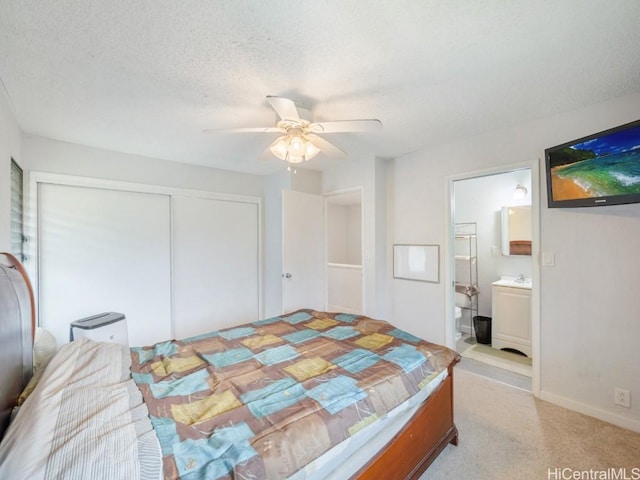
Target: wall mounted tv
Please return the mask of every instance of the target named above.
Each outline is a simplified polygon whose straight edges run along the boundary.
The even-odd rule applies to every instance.
[[[545,149],[547,182],[548,204],[549,208],[566,207],[602,206],[640,202],[640,120],[550,148]]]

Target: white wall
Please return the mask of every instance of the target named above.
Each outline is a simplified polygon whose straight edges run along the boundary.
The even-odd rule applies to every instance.
[[[26,167],[31,171],[38,171],[131,182],[136,183],[166,186],[213,192],[263,197],[263,177],[200,166],[191,165],[105,150],[29,135],[24,135],[22,149]]]
[[[361,249],[362,244],[361,233],[361,212],[362,210],[360,205],[345,205],[328,203],[327,210],[327,241],[328,263],[356,264],[360,265],[362,260]]]
[[[1,85],[0,86],[0,251],[9,251],[10,247],[10,191],[11,157],[24,169],[21,152],[21,131],[15,119]]]
[[[328,203],[326,213],[327,218],[326,221],[327,230],[326,234],[327,242],[327,254],[329,263],[339,263],[344,264],[348,263],[347,244],[347,206]]]
[[[361,205],[351,205],[346,208],[347,212],[346,233],[346,253],[347,263],[361,265],[362,261],[362,223],[361,219],[362,211]]]
[[[633,286],[640,284],[639,242],[640,232],[640,204],[633,205],[579,209],[547,209],[545,177],[540,175],[540,251],[555,253],[555,267],[541,267],[540,344],[540,393],[541,397],[597,417],[640,431],[640,403],[637,399],[630,409],[613,405],[614,386],[629,389],[633,398],[640,399],[640,349],[636,347],[640,332],[640,324]],[[537,162],[544,173],[544,149],[577,138],[638,119],[640,108],[640,93],[447,145],[432,150],[413,153],[395,160],[392,184],[394,242],[400,243],[433,243],[444,245],[447,240],[448,179],[458,175],[526,162]],[[436,342],[445,342],[445,283],[429,284],[391,280],[393,300],[391,318],[398,325]]]

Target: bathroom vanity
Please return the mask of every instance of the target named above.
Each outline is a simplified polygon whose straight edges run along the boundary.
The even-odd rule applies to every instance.
[[[531,289],[532,285],[530,279],[518,279],[514,277],[503,277],[499,280],[492,283],[492,347],[499,349],[515,349],[531,357],[532,353],[531,342]]]

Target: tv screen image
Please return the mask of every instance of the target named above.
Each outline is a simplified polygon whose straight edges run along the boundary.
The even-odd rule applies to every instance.
[[[571,207],[609,205],[640,202],[640,120],[551,148],[545,150],[549,207]]]

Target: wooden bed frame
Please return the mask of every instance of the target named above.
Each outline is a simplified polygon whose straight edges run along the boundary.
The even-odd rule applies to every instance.
[[[361,480],[374,479],[418,479],[449,442],[457,446],[458,432],[454,423],[453,406],[453,368],[460,358],[456,358],[448,368],[448,376],[417,411],[412,418],[392,440],[353,477]],[[32,365],[31,361],[26,361],[25,348],[31,356],[31,343],[24,348],[25,332],[30,326],[32,342],[35,329],[35,320],[34,297],[31,284],[24,268],[16,258],[9,254],[0,253],[0,264],[14,268],[23,276],[30,299],[31,312],[18,312],[11,326],[0,325],[0,350],[3,363],[0,369],[0,404],[2,408],[2,415],[0,427],[0,439],[4,435],[10,412],[25,384],[25,372],[31,371]],[[17,286],[0,282],[0,289],[17,288]]]
[[[32,368],[32,354],[33,336],[35,332],[35,307],[33,291],[27,273],[22,265],[12,254],[0,253],[0,265],[10,269],[9,273],[14,279],[8,278],[3,270],[0,279],[0,339],[0,440],[9,423],[10,415],[18,397],[31,376]],[[21,276],[16,275],[12,270],[17,270]]]

